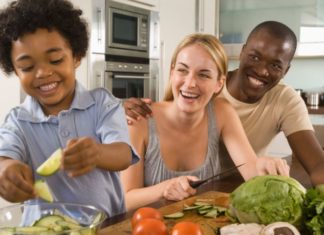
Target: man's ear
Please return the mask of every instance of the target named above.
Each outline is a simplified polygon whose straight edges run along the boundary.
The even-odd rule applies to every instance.
[[[284,74],[285,75],[286,75],[290,68],[290,63],[286,70]],[[283,75],[283,77],[284,77],[284,76]]]

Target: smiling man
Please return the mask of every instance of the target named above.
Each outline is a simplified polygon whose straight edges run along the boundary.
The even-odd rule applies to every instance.
[[[292,30],[282,23],[274,21],[266,21],[258,25],[253,29],[241,51],[239,68],[228,73],[226,82],[220,96],[228,100],[234,107],[240,118],[248,138],[254,150],[258,156],[266,155],[266,151],[272,140],[280,131],[283,131],[294,154],[300,161],[310,176],[313,184],[324,183],[324,153],[316,137],[311,123],[309,118],[307,109],[301,97],[290,87],[280,82],[288,71],[296,49],[297,41],[296,37]],[[149,101],[145,99],[140,100],[132,98],[124,102],[124,106],[130,122],[134,121],[140,115],[145,117],[150,114],[149,107]],[[224,163],[230,161],[224,152],[223,157]]]

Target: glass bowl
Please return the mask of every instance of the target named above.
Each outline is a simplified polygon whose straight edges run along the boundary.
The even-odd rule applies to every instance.
[[[33,203],[17,204],[2,208],[0,208],[0,235],[23,235],[27,234],[48,235],[95,235],[102,223],[106,218],[105,213],[92,206],[69,203],[61,203],[57,202],[53,203],[44,203],[37,202]]]

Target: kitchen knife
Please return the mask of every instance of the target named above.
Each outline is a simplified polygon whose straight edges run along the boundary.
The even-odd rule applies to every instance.
[[[189,185],[193,188],[196,188],[202,184],[214,178],[224,174],[232,171],[240,167],[246,163],[244,163],[239,165],[238,165],[225,170],[215,175],[210,177],[203,180],[193,181],[189,181]]]

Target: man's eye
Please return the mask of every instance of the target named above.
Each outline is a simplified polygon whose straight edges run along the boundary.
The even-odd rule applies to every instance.
[[[283,70],[282,69],[282,67],[280,65],[276,64],[272,64],[273,69],[279,71]]]
[[[250,58],[254,61],[259,61],[259,57],[254,55],[250,55]]]

